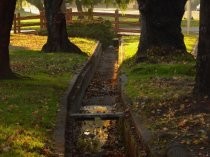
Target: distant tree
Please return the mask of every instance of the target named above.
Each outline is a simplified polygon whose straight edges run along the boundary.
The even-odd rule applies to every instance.
[[[140,42],[137,53],[137,59],[141,57],[146,51],[155,47],[157,47],[161,49],[178,49],[184,51],[182,52],[186,52],[186,49],[183,38],[183,35],[181,31],[181,23],[183,15],[185,11],[185,5],[187,0],[137,0],[139,6],[139,10],[141,14],[141,33]],[[170,51],[167,52],[170,53]]]
[[[61,0],[44,0],[45,13],[46,17],[47,23],[48,36],[47,43],[43,46],[42,51],[47,52],[71,52],[82,53],[82,51],[68,39],[68,36],[66,28],[65,9],[65,1]]]
[[[0,3],[0,78],[5,78],[9,76],[12,72],[10,67],[9,56],[9,51],[10,33],[15,10],[16,0],[1,0]]]
[[[82,0],[75,0],[75,5],[76,3],[77,10],[79,13],[83,13],[83,7]],[[77,17],[80,19],[83,19],[85,17],[81,15]]]
[[[197,67],[196,82],[195,86],[194,91],[197,96],[210,96],[210,17],[209,19],[210,11],[210,1],[208,0],[201,0],[200,3],[200,20],[199,39],[197,57]]]
[[[16,9],[20,9],[19,10],[23,9],[23,3],[25,2],[30,3],[30,4],[35,6],[39,11],[43,11],[44,7],[43,4],[44,6],[43,1],[44,0],[17,0]]]
[[[44,3],[43,5],[43,0],[25,0],[32,5],[34,5],[39,11],[43,11],[44,9],[44,5],[43,7]]]
[[[25,0],[17,0],[16,5],[16,9],[20,10],[23,9],[23,5],[22,5]]]
[[[100,4],[104,4],[108,7],[111,3],[113,5],[114,3],[114,6],[116,2],[112,0],[75,0],[75,3],[77,7],[77,11],[79,12],[83,12],[83,7],[89,8],[88,9],[88,10],[90,14],[91,17],[92,15],[92,13],[95,5]],[[85,18],[82,16],[78,17],[81,18]],[[72,0],[68,0],[71,2],[72,2]]]

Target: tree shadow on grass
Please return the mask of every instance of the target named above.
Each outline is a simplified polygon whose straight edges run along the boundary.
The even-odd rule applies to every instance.
[[[0,76],[0,80],[18,80],[31,79],[30,77],[25,76],[12,72],[8,74],[3,76]]]

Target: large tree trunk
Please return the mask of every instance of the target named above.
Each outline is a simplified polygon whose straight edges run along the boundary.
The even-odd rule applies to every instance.
[[[47,21],[48,38],[47,43],[43,46],[42,51],[47,52],[69,52],[82,53],[82,51],[68,39],[68,36],[66,28],[66,23],[64,7],[65,6],[63,2],[63,0],[44,0],[45,12],[46,17]]]
[[[208,0],[201,0],[200,5],[200,20],[199,39],[197,57],[197,67],[196,82],[195,86],[194,91],[197,96],[206,96],[204,95],[210,96],[210,21],[209,17],[210,13],[210,1]]]
[[[10,68],[9,57],[9,50],[10,34],[11,29],[13,20],[15,7],[16,3],[16,0],[1,0],[0,3],[0,78],[4,78],[10,75],[12,72]]]
[[[183,50],[183,52],[186,52],[186,48],[183,39],[183,35],[181,31],[181,23],[182,19],[185,9],[186,0],[137,0],[137,1],[139,5],[139,10],[141,14],[141,32],[140,43],[138,48],[137,57],[139,57],[145,53],[146,51],[157,47],[162,49],[176,49]]]

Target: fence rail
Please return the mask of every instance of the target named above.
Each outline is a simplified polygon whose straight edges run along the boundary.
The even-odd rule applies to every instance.
[[[68,9],[67,11],[66,9],[66,19],[67,25],[71,24],[73,22],[77,21],[80,16],[83,16],[87,18],[94,18],[101,17],[101,18],[110,20],[114,29],[116,33],[124,33],[122,32],[131,33],[140,33],[140,30],[139,15],[133,14],[122,14],[117,10],[116,9],[114,13],[94,12],[91,14],[88,12],[82,12],[84,13],[77,12],[73,12],[72,9]],[[45,17],[44,12],[41,12],[40,15],[30,16],[22,16],[18,13],[14,15],[13,27],[14,33],[21,33],[23,29],[24,30],[29,27],[38,27],[38,29],[45,29],[46,27],[46,21]]]

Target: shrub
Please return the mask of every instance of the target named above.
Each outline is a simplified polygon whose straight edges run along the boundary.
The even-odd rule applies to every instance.
[[[115,34],[112,28],[112,25],[110,21],[105,21],[101,19],[97,19],[99,20],[81,20],[74,22],[71,24],[67,26],[67,31],[70,37],[77,37],[90,38],[98,40],[103,44],[103,47],[110,45]],[[38,33],[41,35],[47,35],[47,31],[45,30],[43,30]]]
[[[108,46],[111,42],[114,36],[114,31],[112,30],[112,26],[110,21],[96,20],[91,21],[87,21],[81,20],[83,21],[78,21],[73,23],[67,27],[68,34],[73,37],[83,37],[92,38],[98,40],[102,43],[104,47]]]

